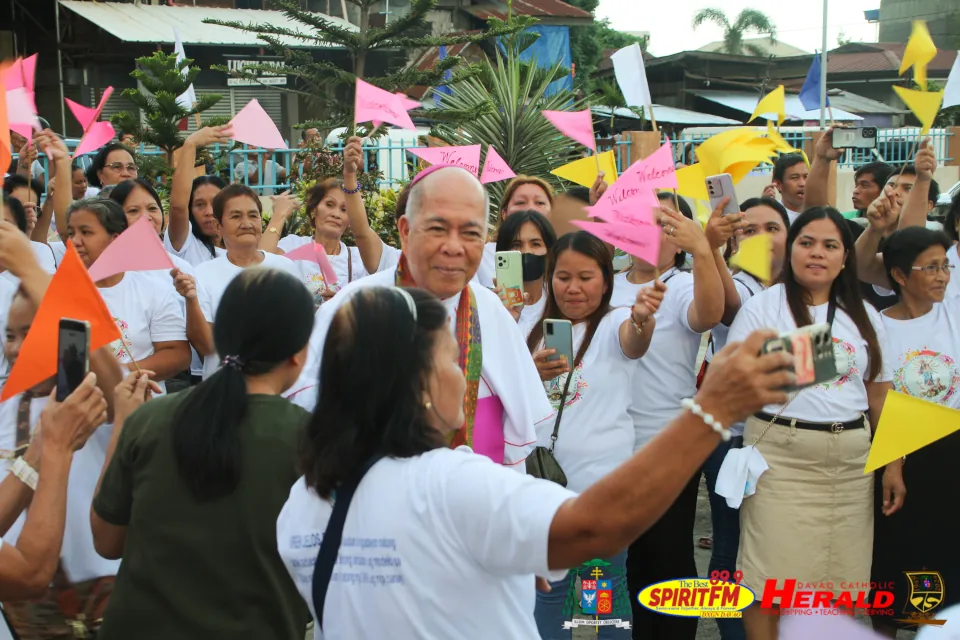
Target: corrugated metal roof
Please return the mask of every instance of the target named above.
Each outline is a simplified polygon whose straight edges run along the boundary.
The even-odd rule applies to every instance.
[[[906,45],[905,43],[851,43],[827,53],[828,73],[854,73],[890,71],[897,73]],[[951,69],[958,53],[954,50],[941,49],[927,67],[929,73],[947,75]]]
[[[761,37],[759,38],[749,38],[743,39],[743,45],[753,45],[759,48],[766,53],[775,57],[790,57],[795,56],[810,55],[810,52],[798,48],[783,42],[775,39],[772,43],[769,37]],[[725,42],[721,40],[711,42],[699,48],[698,51],[715,52],[723,52],[725,47]],[[750,55],[748,51],[745,55]]]
[[[698,90],[692,92],[693,94],[749,115],[753,113],[759,101],[758,95],[750,93]],[[819,120],[819,110],[808,111],[801,105],[798,95],[788,94],[785,98],[785,108],[788,120]],[[861,117],[838,108],[832,108],[832,119],[836,121],[851,121],[862,120]]]
[[[302,24],[292,21],[279,11],[185,6],[162,6],[108,2],[98,2],[75,0],[59,0],[60,4],[121,40],[127,42],[158,43],[174,43],[174,26],[178,29],[185,45],[208,45],[267,46],[255,33],[216,25],[204,24],[204,18],[253,24],[265,23],[305,33],[311,33]],[[306,47],[332,47],[337,46],[283,37],[280,40],[291,46]],[[357,31],[357,27],[340,18],[316,14],[345,29]]]
[[[593,15],[587,11],[558,0],[513,0],[512,8],[513,14],[537,17],[558,18],[574,18],[593,21]],[[486,4],[467,6],[463,7],[464,11],[480,19],[484,20],[494,17],[503,20],[507,18],[507,4],[497,2]]]
[[[722,117],[688,110],[653,104],[653,113],[658,123],[665,123],[695,125],[738,125],[742,122]],[[628,109],[618,108],[615,112],[616,117],[639,119],[637,115]],[[590,109],[593,114],[609,117],[610,111],[609,107],[597,106]]]
[[[899,109],[878,101],[851,92],[840,90],[832,90],[828,93],[831,104],[835,107],[851,113],[860,114],[892,114],[897,115],[909,112],[904,109]]]

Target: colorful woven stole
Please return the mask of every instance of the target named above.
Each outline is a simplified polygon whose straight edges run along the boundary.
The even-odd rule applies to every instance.
[[[473,447],[473,435],[482,365],[482,345],[479,315],[475,296],[468,284],[461,295],[456,313],[456,336],[460,351],[459,363],[466,380],[466,392],[464,398],[464,406],[465,424],[454,434],[450,443],[451,449],[463,445]],[[408,270],[405,256],[401,256],[396,273],[396,286],[417,287]]]

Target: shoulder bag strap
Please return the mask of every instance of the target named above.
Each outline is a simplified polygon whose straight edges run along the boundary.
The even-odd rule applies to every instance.
[[[343,529],[350,504],[358,486],[371,467],[384,456],[376,455],[368,460],[351,481],[343,483],[337,488],[333,510],[322,540],[315,564],[312,585],[312,598],[317,621],[317,627],[323,630],[324,603],[335,563],[338,555],[342,539]]]
[[[347,252],[348,270],[348,283],[353,282],[352,271],[352,253],[351,249],[348,245],[346,248]]]
[[[571,380],[574,374],[574,368],[572,368],[565,382],[559,405],[551,438],[551,444],[549,448],[550,453],[552,454],[557,440],[562,415]]]

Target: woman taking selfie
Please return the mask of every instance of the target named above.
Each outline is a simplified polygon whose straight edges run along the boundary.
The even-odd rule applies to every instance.
[[[246,637],[268,640],[302,640],[309,617],[276,551],[275,520],[296,478],[296,445],[309,414],[280,397],[296,380],[302,368],[313,323],[313,306],[310,296],[297,278],[276,270],[259,268],[244,271],[225,288],[214,328],[215,349],[227,355],[222,368],[194,389],[144,403],[149,396],[147,380],[133,373],[116,389],[117,421],[89,518],[97,551],[105,558],[123,558],[112,597],[97,639]]]
[[[300,455],[305,474],[293,487],[277,523],[277,541],[287,569],[316,618],[315,638],[529,639],[539,635],[533,616],[535,575],[557,579],[587,560],[614,555],[659,517],[721,438],[692,411],[677,416],[650,445],[578,496],[560,485],[515,472],[469,451],[450,449],[445,442],[463,421],[464,376],[457,363],[458,345],[448,326],[448,312],[439,300],[421,290],[371,287],[357,290],[337,311],[324,346],[319,400]],[[698,411],[711,413],[716,422],[733,423],[771,400],[786,401],[786,394],[775,390],[794,380],[789,354],[758,355],[762,342],[774,332],[759,332],[742,345],[732,345],[720,354],[697,396]],[[333,569],[339,552],[366,570]],[[350,383],[366,375],[364,386]]]
[[[960,409],[960,312],[960,302],[946,294],[954,274],[949,258],[952,242],[942,233],[917,226],[899,230],[890,235],[883,252],[883,259],[890,287],[899,295],[899,302],[881,313],[888,340],[894,388],[897,392],[954,409]],[[951,514],[942,508],[943,495],[956,495],[960,488],[960,476],[955,465],[960,458],[960,432],[955,432],[909,455],[903,465],[904,482],[910,489],[910,498],[899,511],[888,518],[882,516],[883,496],[878,490],[875,505],[872,581],[894,584],[895,602],[890,605],[896,611],[903,611],[912,585],[904,573],[905,569],[930,567],[940,574],[943,584],[954,584],[960,580],[960,564],[950,542],[944,538],[934,538],[922,544],[916,544],[916,523],[921,519],[930,530],[950,531],[955,527]],[[893,639],[899,626],[887,617],[873,617],[874,629]],[[956,590],[946,590],[937,611],[960,602]]]
[[[501,224],[496,243],[496,252],[507,251],[519,251],[522,255],[522,273],[524,297],[523,306],[512,306],[501,293],[508,310],[517,320],[524,335],[528,335],[534,324],[541,318],[546,301],[546,291],[545,276],[548,253],[556,241],[556,235],[549,221],[541,214],[531,209],[514,213]]]
[[[547,281],[546,307],[541,318],[533,326],[527,341],[552,405],[558,413],[537,425],[538,446],[550,449],[565,476],[567,489],[581,493],[630,457],[634,439],[633,422],[629,414],[636,361],[645,353],[655,330],[654,314],[663,298],[664,285],[657,282],[639,292],[632,307],[612,308],[609,303],[613,290],[613,268],[609,250],[602,241],[584,230],[561,237],[551,251]],[[563,630],[564,610],[572,580],[565,576],[552,584],[549,593],[538,593],[535,615],[540,635],[546,640],[569,638],[569,632]],[[558,352],[544,347],[544,325],[552,320],[570,321],[573,325],[573,363],[568,363],[565,357],[550,361]],[[624,591],[626,548],[604,559],[612,568],[606,574],[614,590]],[[604,626],[597,637],[610,638],[630,638],[630,631]],[[576,572],[580,579],[592,579],[588,574],[591,568],[582,567]]]
[[[782,333],[819,323],[830,324],[838,377],[795,391],[788,402],[771,404],[745,422],[744,445],[755,445],[769,467],[757,480],[755,495],[745,498],[740,509],[741,532],[737,568],[743,571],[743,584],[759,594],[767,579],[795,578],[802,583],[833,584],[838,597],[843,583],[869,583],[873,534],[873,476],[862,473],[887,391],[891,389],[890,358],[886,356],[886,334],[878,312],[865,306],[860,296],[853,237],[840,213],[829,207],[814,207],[801,214],[790,227],[781,283],[753,296],[740,310],[729,332],[730,341],[740,340],[759,327],[771,327]],[[762,611],[754,606],[743,613],[749,640],[776,640],[779,626],[778,608]],[[882,477],[885,516],[895,513],[902,505],[905,493],[900,460],[888,465]]]

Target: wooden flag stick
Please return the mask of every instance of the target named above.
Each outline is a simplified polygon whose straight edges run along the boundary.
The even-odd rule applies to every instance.
[[[142,372],[133,356],[132,349],[131,345],[127,341],[124,337],[122,331],[120,331],[120,338],[121,342],[127,351],[130,357],[131,363],[137,372],[137,373],[142,375]]]

